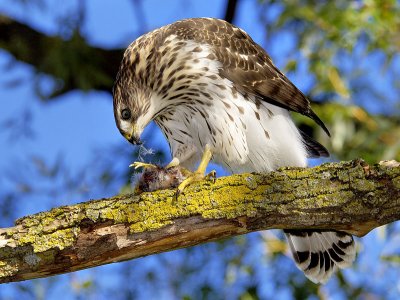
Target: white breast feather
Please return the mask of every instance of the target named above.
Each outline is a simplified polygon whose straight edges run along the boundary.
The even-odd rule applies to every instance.
[[[188,125],[184,120],[189,111],[182,107],[174,113],[173,119],[164,124],[175,133],[191,152],[196,148],[198,153],[202,153],[206,142],[212,147],[214,161],[224,166],[233,172],[271,171],[283,166],[306,166],[306,152],[297,129],[293,123],[287,110],[269,104],[265,102],[257,109],[253,99],[246,99],[238,92],[236,98],[232,96],[231,88],[234,84],[227,79],[212,81],[205,75],[219,75],[219,70],[222,66],[219,61],[206,57],[211,53],[210,46],[205,44],[200,45],[193,41],[187,41],[179,52],[174,64],[186,59],[186,63],[191,65],[191,69],[178,71],[175,76],[179,76],[181,72],[187,74],[196,74],[206,66],[207,70],[203,76],[191,82],[192,87],[200,83],[208,83],[202,89],[213,96],[212,105],[204,108],[208,115],[207,121],[216,131],[215,142],[212,137],[206,123],[200,113],[194,113]],[[183,157],[191,155],[184,155],[181,145],[167,136],[170,143],[172,154]],[[163,75],[165,80],[168,75],[176,66],[172,65],[169,70],[165,70]],[[179,132],[179,129],[190,132],[193,139]],[[201,47],[202,51],[198,52],[191,52],[194,47]],[[189,53],[194,53],[189,61],[185,57]],[[217,85],[226,85],[226,89],[218,89]],[[259,112],[260,120],[256,118],[255,112]],[[168,38],[174,40],[175,35]],[[236,121],[232,122],[229,115]],[[178,94],[173,92],[168,95]],[[162,105],[162,98],[159,105]]]

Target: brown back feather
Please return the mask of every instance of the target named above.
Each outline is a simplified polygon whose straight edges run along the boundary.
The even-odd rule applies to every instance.
[[[276,68],[271,59],[262,47],[255,43],[249,35],[242,30],[235,26],[222,20],[206,18],[199,18],[195,19],[187,19],[172,24],[166,27],[165,35],[175,34],[184,39],[188,39],[211,45],[216,59],[222,63],[223,67],[220,71],[221,76],[225,77],[234,83],[240,92],[253,95],[259,99],[295,112],[300,113],[313,119],[330,137],[330,133],[324,124],[312,110],[309,101],[301,91],[282,73]]]

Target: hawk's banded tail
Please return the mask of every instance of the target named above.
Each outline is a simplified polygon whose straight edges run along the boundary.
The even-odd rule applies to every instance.
[[[356,255],[355,244],[352,236],[346,233],[330,231],[318,231],[296,230],[284,230],[289,243],[292,254],[298,268],[303,271],[308,278],[315,283],[325,283],[336,269],[337,267],[342,268],[346,268],[352,264]]]

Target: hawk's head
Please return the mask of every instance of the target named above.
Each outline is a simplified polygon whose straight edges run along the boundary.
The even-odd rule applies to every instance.
[[[140,85],[140,83],[131,81],[133,78],[123,74],[124,70],[120,70],[120,73],[115,83],[113,90],[113,95],[114,115],[117,127],[121,133],[127,140],[133,144],[141,144],[140,136],[145,127],[154,117],[156,109],[152,103],[152,92],[149,88]]]

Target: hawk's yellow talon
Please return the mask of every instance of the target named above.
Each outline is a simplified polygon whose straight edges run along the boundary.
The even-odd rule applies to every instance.
[[[168,165],[167,164],[165,168],[167,169],[179,166],[180,162],[178,158],[174,157]]]
[[[216,172],[217,171],[213,170],[205,176],[205,179],[208,180],[212,181],[214,184],[216,180]]]
[[[135,162],[131,164],[130,163],[129,167],[133,167],[134,169],[143,168],[157,168],[157,166],[155,165],[142,162]]]
[[[191,173],[185,180],[181,182],[177,189],[176,196],[177,197],[180,195],[187,186],[195,182],[205,179],[209,180],[212,179],[215,181],[216,174],[215,170],[211,171],[209,174],[205,175],[206,168],[210,161],[212,157],[212,152],[209,145],[207,144],[204,151],[203,155],[198,168],[195,172]]]

